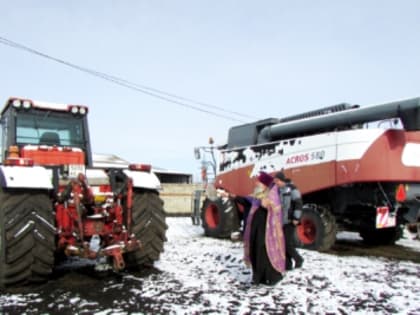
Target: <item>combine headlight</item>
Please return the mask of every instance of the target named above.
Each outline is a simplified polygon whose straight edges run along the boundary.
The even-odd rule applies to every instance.
[[[72,108],[71,106],[71,111],[73,114],[77,114],[79,112],[79,108],[75,106],[73,106]]]
[[[16,108],[20,108],[22,105],[22,101],[18,99],[16,99],[12,101],[12,105]]]
[[[81,115],[85,115],[87,111],[86,112],[86,108],[82,107],[79,108],[79,112]]]

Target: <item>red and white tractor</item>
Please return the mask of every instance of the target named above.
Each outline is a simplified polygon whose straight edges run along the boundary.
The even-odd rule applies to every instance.
[[[240,196],[246,196],[252,194],[257,174],[262,170],[272,174],[281,170],[295,183],[302,192],[304,204],[303,215],[296,235],[302,247],[310,249],[327,250],[334,244],[337,230],[357,231],[367,244],[390,244],[400,238],[403,224],[418,220],[420,205],[420,97],[386,104],[362,107],[344,103],[281,119],[270,118],[230,128],[227,144],[216,148],[220,154],[217,164],[218,173],[214,182],[215,187]],[[207,196],[201,209],[201,220],[206,235],[217,237],[227,237],[240,226],[241,205],[231,199]]]
[[[97,169],[93,167],[86,106],[48,103],[19,98],[9,98],[1,112],[0,210],[0,287],[43,281],[47,280],[58,261],[66,256],[76,256],[99,260],[107,260],[116,271],[126,268],[138,268],[151,264],[159,258],[166,240],[166,215],[163,208],[163,203],[159,196],[160,182],[149,165],[133,164],[126,168]]]

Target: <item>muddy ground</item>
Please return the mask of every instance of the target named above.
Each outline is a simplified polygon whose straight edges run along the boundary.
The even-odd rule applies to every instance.
[[[296,287],[297,292],[305,292],[305,297],[290,300],[282,289],[272,290],[266,287],[255,288],[249,283],[250,271],[242,266],[240,259],[242,244],[225,241],[208,239],[198,234],[179,238],[175,236],[166,244],[167,248],[163,257],[167,262],[153,268],[149,268],[137,273],[97,272],[91,264],[78,263],[59,266],[47,284],[17,288],[11,288],[1,291],[0,300],[0,314],[173,314],[206,314],[235,313],[242,314],[286,313],[299,314],[311,311],[334,314],[347,314],[368,311],[372,313],[390,314],[395,312],[403,314],[415,314],[416,308],[411,306],[412,300],[409,294],[401,294],[402,305],[407,305],[407,309],[390,301],[392,296],[406,285],[404,277],[410,281],[408,288],[409,292],[420,293],[420,286],[412,281],[420,275],[420,255],[418,249],[401,245],[374,247],[366,247],[360,240],[348,238],[339,239],[336,244],[328,253],[322,254],[308,251],[303,254],[306,259],[304,268],[298,273],[292,271],[290,278],[284,282],[284,288]],[[392,288],[377,295],[372,290],[357,292],[353,295],[329,278],[317,272],[313,273],[309,261],[320,266],[324,263],[327,267],[345,263],[347,257],[352,259],[352,267],[359,258],[365,263],[357,263],[355,271],[360,273],[363,283],[372,283],[376,285],[382,281]],[[320,302],[321,290],[336,301],[332,309]],[[378,273],[371,267],[373,271],[364,270],[363,265],[372,261],[372,265],[378,264]],[[270,299],[269,303],[256,305],[252,303],[256,299]],[[398,275],[399,279],[383,280],[389,273]],[[186,225],[182,228],[187,231],[190,227]],[[326,270],[333,273],[341,271]],[[248,301],[244,307],[244,300]]]
[[[366,256],[387,258],[395,260],[404,261],[411,261],[416,263],[420,263],[420,253],[412,248],[408,248],[404,246],[400,245],[384,246],[368,246],[364,244],[361,240],[349,239],[339,239],[331,249],[326,253],[334,254],[338,256]]]

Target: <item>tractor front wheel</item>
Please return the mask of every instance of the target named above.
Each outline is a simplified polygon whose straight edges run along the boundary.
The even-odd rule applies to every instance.
[[[51,200],[46,192],[27,192],[19,190],[11,191],[0,189],[0,287],[2,287],[46,281],[52,272],[54,266],[55,240],[55,235],[56,231],[54,222],[54,218]]]
[[[134,268],[138,269],[145,266],[150,266],[159,259],[160,255],[164,250],[164,243],[166,240],[166,231],[168,227],[166,223],[166,214],[163,207],[163,202],[156,191],[142,190],[135,190],[133,195],[132,218],[132,226],[131,231],[142,244],[142,248],[133,252],[129,252],[125,254],[125,260],[128,268]]]
[[[321,251],[327,251],[335,243],[337,228],[334,216],[331,213],[328,209],[313,204],[303,206],[302,216],[299,224],[296,229],[296,234],[297,242],[302,248]]]

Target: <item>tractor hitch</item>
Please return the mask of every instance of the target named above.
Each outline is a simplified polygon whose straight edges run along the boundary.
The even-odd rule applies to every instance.
[[[100,257],[113,257],[113,270],[118,271],[123,270],[126,266],[124,261],[123,254],[129,252],[143,249],[143,247],[140,241],[135,239],[131,239],[124,243],[117,244],[113,244],[106,247],[97,251],[91,249],[88,242],[84,242],[82,247],[78,247],[73,245],[69,245],[65,248],[64,253],[68,256],[76,256],[81,258],[92,259],[96,259]]]

